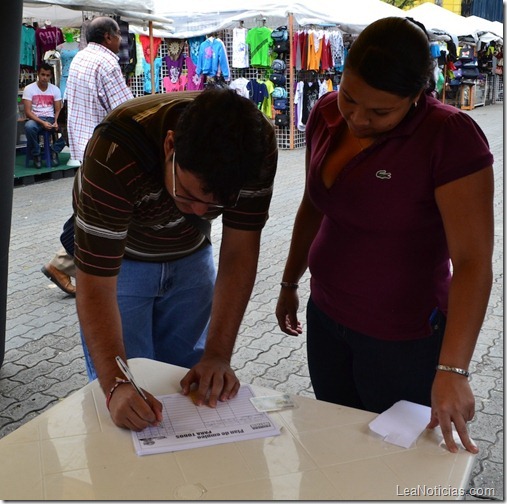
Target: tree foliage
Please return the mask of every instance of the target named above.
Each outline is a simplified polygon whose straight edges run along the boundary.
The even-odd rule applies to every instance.
[[[415,0],[381,0],[388,4],[393,5],[401,9],[407,9],[413,7],[414,3]]]

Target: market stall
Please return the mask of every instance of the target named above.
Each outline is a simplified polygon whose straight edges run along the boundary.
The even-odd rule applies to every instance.
[[[424,3],[407,11],[407,15],[424,24],[435,43],[440,43],[440,49],[446,53],[445,58],[439,61],[439,66],[443,76],[442,90],[440,94],[443,101],[465,110],[470,110],[476,107],[503,101],[503,29],[499,30],[499,25],[476,16],[464,17],[431,3]]]
[[[487,43],[499,42],[499,28],[485,27],[483,21],[476,31],[469,23],[466,27],[461,16],[447,16],[447,10],[424,20],[420,11],[402,11],[380,0],[338,0],[322,3],[299,1],[274,2],[259,0],[254,5],[238,7],[238,3],[230,0],[216,0],[213,4],[199,0],[191,2],[169,3],[165,0],[77,0],[32,0],[28,2],[14,0],[2,3],[2,13],[8,29],[2,32],[4,46],[12,48],[11,54],[19,55],[19,35],[23,23],[48,20],[56,27],[80,29],[87,16],[101,14],[112,15],[129,24],[129,31],[139,37],[147,37],[150,53],[155,55],[148,68],[136,65],[125,74],[136,96],[153,92],[168,92],[181,89],[188,89],[189,75],[192,65],[191,42],[198,40],[200,44],[221,41],[227,59],[228,75],[206,73],[196,64],[196,85],[221,85],[222,78],[228,84],[240,85],[262,81],[271,100],[266,108],[277,129],[278,147],[290,149],[304,146],[304,119],[300,117],[302,108],[308,110],[318,95],[315,91],[323,83],[328,90],[338,87],[344,51],[365,26],[382,17],[409,15],[424,22],[436,36],[458,41],[459,36],[469,37],[481,43],[491,37]],[[234,47],[240,33],[246,36],[248,31],[260,29],[272,33],[281,27],[286,27],[288,47],[283,51],[273,51],[271,61],[238,63],[234,58]],[[5,149],[9,152],[2,157],[10,166],[14,150],[17,117],[16,96],[20,88],[19,78],[14,92],[10,77],[3,82],[6,91],[1,95],[7,112],[0,149]],[[329,62],[320,59],[317,68],[296,59],[299,41],[311,35],[340,48]],[[0,280],[0,285],[6,285],[9,222],[10,218],[10,186],[13,174],[5,169],[9,180],[3,185],[9,193],[2,201],[5,207],[2,241],[5,260],[0,266],[6,273]],[[498,75],[498,68],[503,61],[497,52],[491,68],[497,83],[494,99],[503,98],[503,76]],[[173,54],[183,57],[183,64],[175,69],[168,62]],[[19,73],[19,58],[8,58],[18,68],[9,69],[8,75]],[[266,41],[271,46],[283,43],[272,38]],[[0,355],[3,359],[3,338],[0,337]],[[277,98],[272,93],[276,87],[281,97]]]
[[[253,93],[260,97],[258,105],[275,124],[280,148],[296,148],[304,145],[304,125],[306,114],[301,119],[302,109],[309,109],[320,93],[337,87],[343,60],[343,52],[358,33],[374,20],[388,16],[404,16],[403,11],[379,0],[359,0],[353,3],[341,0],[325,6],[315,7],[308,2],[257,2],[253,8],[239,7],[228,0],[219,0],[210,7],[208,3],[198,0],[189,5],[182,4],[167,6],[167,2],[155,0],[147,4],[148,14],[139,13],[140,17],[171,21],[170,31],[158,30],[139,23],[139,19],[131,19],[126,16],[129,7],[119,3],[113,12],[124,22],[128,23],[130,32],[135,34],[137,45],[136,54],[130,54],[130,60],[136,60],[136,65],[124,73],[135,96],[156,92],[167,92],[186,89],[199,89],[211,85],[230,84],[234,87],[250,85],[246,95],[252,98]],[[334,61],[318,59],[313,65],[297,65],[291,56],[297,49],[294,40],[314,38],[333,45]],[[223,68],[217,73],[201,69],[198,52],[202,43],[208,44],[216,51],[220,42],[224,50]],[[57,26],[79,26],[79,17],[68,15],[69,9],[59,6],[59,11],[54,10],[39,16],[38,21],[53,14],[52,23]],[[255,49],[251,40],[246,40],[247,32],[264,34],[267,52],[264,61],[249,57]],[[286,26],[286,47],[277,53],[275,41],[269,36],[280,26]],[[44,2],[30,2],[25,5],[24,20],[33,20],[34,9],[55,9]],[[248,47],[246,60],[238,64],[235,60],[235,44],[245,43]],[[92,15],[91,6],[100,7],[100,2],[82,1],[80,6],[83,10],[81,24],[87,15]],[[140,46],[146,47],[148,37],[150,41],[150,55],[155,54],[154,58],[143,56]],[[272,68],[273,61],[277,59],[278,71]],[[96,13],[108,12],[108,5]],[[276,87],[278,95],[270,96]],[[237,39],[242,36],[246,39],[242,42]]]

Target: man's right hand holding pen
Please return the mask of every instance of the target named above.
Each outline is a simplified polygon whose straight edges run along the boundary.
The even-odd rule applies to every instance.
[[[151,394],[141,389],[135,382],[131,373],[125,363],[122,364],[117,360],[118,365],[127,379],[117,378],[106,397],[106,404],[110,412],[113,422],[119,427],[126,428],[135,431],[140,431],[150,426],[157,426],[162,420],[162,404]]]

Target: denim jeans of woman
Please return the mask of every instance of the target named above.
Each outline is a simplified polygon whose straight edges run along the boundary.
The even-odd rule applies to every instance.
[[[187,257],[174,261],[162,263],[143,262],[127,259],[123,260],[118,280],[118,301],[122,323],[123,337],[127,358],[143,357],[189,368],[198,362],[203,353],[207,332],[216,273],[213,259],[212,246],[207,247]],[[92,380],[96,378],[96,373],[81,332],[88,376]]]
[[[384,341],[361,334],[335,322],[318,308],[310,298],[307,307],[307,345],[308,361],[311,381],[317,399],[360,409],[376,412],[384,411],[400,400],[406,400],[424,405],[431,405],[431,391],[445,326],[445,316],[440,312],[431,320],[432,334],[421,339],[406,341]]]

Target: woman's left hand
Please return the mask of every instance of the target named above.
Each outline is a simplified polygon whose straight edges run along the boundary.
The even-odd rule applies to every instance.
[[[467,377],[450,372],[437,372],[433,384],[431,402],[432,406],[431,413],[431,419],[427,427],[430,429],[440,425],[446,445],[450,452],[454,453],[458,452],[458,447],[453,437],[452,424],[454,425],[463,445],[467,451],[474,453],[478,453],[478,448],[470,439],[466,423],[473,419],[475,412],[475,399],[471,389]]]

